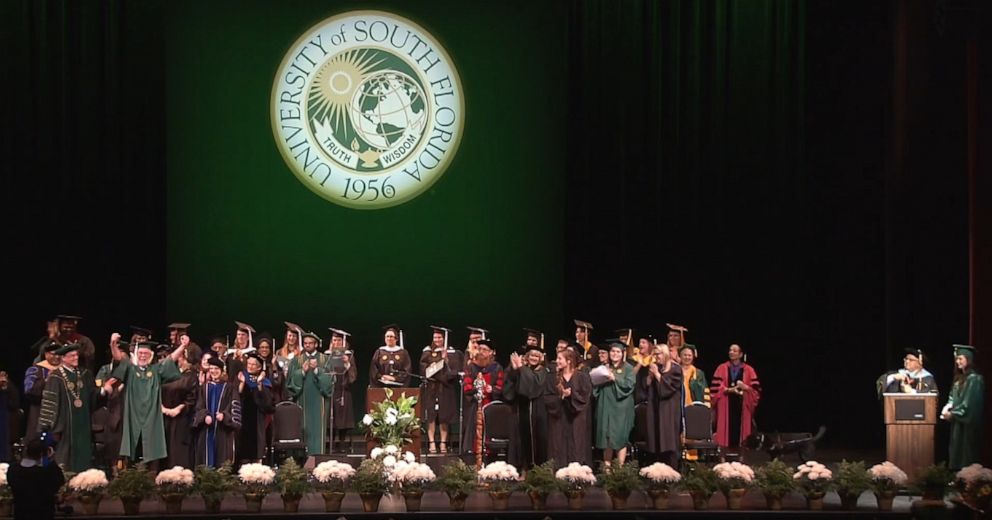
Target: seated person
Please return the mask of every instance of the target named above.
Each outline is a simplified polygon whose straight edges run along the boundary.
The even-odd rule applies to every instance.
[[[905,349],[904,368],[887,375],[885,379],[884,389],[885,393],[937,393],[937,386],[933,375],[923,368],[924,355],[921,349]]]

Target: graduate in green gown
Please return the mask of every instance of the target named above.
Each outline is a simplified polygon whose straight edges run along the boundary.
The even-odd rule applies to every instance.
[[[181,346],[176,347],[170,355],[159,363],[153,363],[156,343],[148,342],[138,343],[135,348],[135,363],[129,360],[127,354],[119,349],[120,334],[115,333],[111,338],[111,349],[114,361],[119,364],[114,370],[110,379],[105,382],[104,391],[109,394],[114,383],[121,381],[124,385],[124,403],[122,440],[119,453],[133,462],[143,461],[149,463],[165,458],[167,454],[167,447],[161,401],[161,384],[178,379],[181,375],[176,361],[183,353],[185,349]]]
[[[605,463],[610,464],[615,453],[620,465],[624,464],[627,453],[627,444],[634,425],[634,393],[636,382],[635,374],[632,367],[624,361],[627,345],[618,340],[611,340],[609,344],[608,371],[607,380],[594,387],[594,393],[597,398],[596,419],[595,446],[603,451]]]
[[[77,343],[69,343],[56,351],[62,358],[62,363],[50,373],[44,390],[38,424],[38,431],[52,434],[56,442],[55,461],[68,471],[79,472],[92,467],[91,409],[96,395],[93,375],[86,369],[79,366],[81,345]]]
[[[949,450],[949,467],[955,470],[980,462],[984,403],[984,378],[975,369],[975,348],[967,345],[954,345],[955,363],[955,377],[947,404],[943,407],[941,418],[950,422],[952,427]]]
[[[325,454],[326,431],[329,425],[329,416],[333,393],[333,382],[329,366],[330,356],[317,352],[319,337],[311,331],[303,334],[303,352],[293,358],[290,364],[286,389],[291,398],[303,409],[303,429],[309,454]]]

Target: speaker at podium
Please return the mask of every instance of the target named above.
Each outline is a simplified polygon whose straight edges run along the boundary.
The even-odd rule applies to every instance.
[[[911,480],[916,478],[926,467],[934,463],[935,428],[937,421],[937,405],[938,395],[934,393],[884,393],[884,420],[886,428],[886,458],[907,473]]]

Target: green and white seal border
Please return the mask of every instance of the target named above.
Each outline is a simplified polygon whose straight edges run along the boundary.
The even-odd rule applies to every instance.
[[[455,64],[448,52],[432,34],[415,22],[390,12],[377,10],[353,10],[333,15],[313,25],[301,34],[287,50],[274,76],[269,109],[273,137],[284,161],[297,179],[317,195],[336,204],[355,209],[380,209],[403,204],[425,192],[438,181],[450,165],[459,147],[465,128],[465,103],[463,87]],[[393,54],[401,54],[407,45],[397,48],[388,37],[382,41],[373,41],[367,27],[381,21],[389,28],[395,26],[410,31],[427,46],[427,51],[419,61],[414,48],[403,58],[415,68],[426,88],[425,105],[430,123],[416,149],[400,162],[400,167],[382,173],[350,172],[327,156],[308,129],[307,94],[314,76],[322,64],[335,55],[350,48],[391,46]],[[300,83],[298,76],[304,78],[298,93],[296,121],[292,117],[292,105],[280,100],[290,92],[283,88],[290,84],[287,73],[295,73],[293,85]],[[366,40],[361,44],[349,44],[349,38],[356,38],[356,25],[363,19],[366,23]],[[454,114],[454,119],[443,129],[439,129],[438,114],[441,109]],[[442,65],[436,74],[430,72],[434,66],[427,67],[427,72],[417,63],[432,63],[429,53],[436,53],[437,65]],[[317,47],[325,53],[316,61],[306,55],[308,47],[312,52]],[[323,33],[333,36],[336,42],[317,40],[318,47],[312,45]],[[302,67],[297,67],[301,53],[306,65],[313,63],[304,76]],[[421,160],[425,154],[437,162],[430,166]],[[432,89],[436,84],[441,91],[447,85],[448,91],[439,92]],[[360,183],[362,196],[354,196]],[[445,142],[440,138],[447,134],[450,140]],[[339,32],[331,35],[329,28]],[[440,97],[445,103],[435,103]]]

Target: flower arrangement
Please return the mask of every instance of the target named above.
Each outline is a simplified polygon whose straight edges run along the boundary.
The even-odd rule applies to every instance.
[[[194,482],[193,491],[201,496],[207,504],[219,505],[224,496],[233,491],[236,486],[236,481],[231,467],[228,463],[220,468],[214,468],[209,466],[203,465],[198,466],[194,472]]]
[[[519,473],[515,467],[503,461],[496,461],[485,466],[478,471],[478,476],[480,483],[487,486],[490,492],[503,492],[510,491],[512,486],[520,479]]]
[[[717,476],[721,490],[726,492],[732,489],[745,489],[751,486],[754,480],[755,476],[753,469],[749,466],[738,462],[725,462],[716,465],[713,469]]]
[[[792,477],[798,487],[806,497],[821,497],[833,488],[834,484],[832,471],[822,464],[815,461],[809,461],[804,464],[797,466],[797,470]]]
[[[388,387],[385,391],[386,399],[378,403],[364,416],[362,421],[363,429],[374,439],[384,445],[402,446],[412,441],[412,434],[420,428],[420,422],[415,413],[417,398],[408,396],[404,392],[396,401],[392,400],[393,392]]]
[[[276,475],[274,471],[267,465],[257,463],[243,464],[238,471],[238,478],[243,488],[246,495],[265,496],[271,489],[275,481]]]
[[[7,472],[9,467],[9,463],[0,463],[0,500],[12,500],[13,498],[12,492],[9,486],[7,478]]]
[[[177,466],[170,469],[164,470],[158,473],[155,478],[155,484],[160,495],[188,495],[193,491],[194,477],[192,470]]]
[[[788,466],[778,459],[774,459],[758,469],[755,478],[756,483],[766,497],[777,498],[783,497],[795,488],[796,483],[793,479],[793,475]]]
[[[682,480],[682,475],[671,467],[663,463],[655,463],[639,470],[639,474],[643,479],[648,490],[668,491]]]
[[[955,484],[965,501],[979,509],[988,510],[988,502],[992,496],[992,469],[986,468],[977,463],[961,469],[955,476]]]
[[[81,497],[95,497],[102,496],[109,485],[109,482],[104,471],[97,469],[89,469],[79,473],[71,478],[67,485],[70,491],[75,495]]]
[[[107,489],[108,494],[113,497],[130,501],[141,500],[153,494],[156,488],[155,480],[150,471],[147,470],[143,464],[139,464],[121,471],[110,483]]]
[[[437,487],[451,497],[465,497],[478,487],[477,475],[474,469],[466,464],[460,458],[443,466],[441,475],[437,482]]]
[[[375,458],[369,458],[362,461],[358,469],[351,479],[351,485],[354,490],[361,494],[383,494],[387,492],[389,488],[389,484],[386,467],[383,460]]]
[[[591,467],[576,462],[572,462],[567,466],[559,469],[553,476],[562,483],[562,487],[569,492],[577,492],[584,491],[585,488],[595,486],[597,482],[596,477]]]
[[[355,474],[355,470],[351,465],[333,460],[329,460],[321,463],[316,466],[312,473],[315,486],[319,491],[326,492],[344,492],[348,482]]]
[[[393,467],[389,469],[387,478],[392,483],[399,486],[403,492],[421,492],[437,479],[433,471],[428,465],[416,462],[415,457],[411,454],[412,461],[405,458],[403,460],[397,461]]]
[[[301,467],[296,462],[292,457],[288,457],[283,464],[279,466],[275,476],[275,480],[276,486],[281,496],[285,499],[298,499],[304,495],[309,491],[309,484],[307,472]]]
[[[891,462],[887,461],[873,466],[868,470],[870,475],[874,491],[878,493],[894,493],[908,482],[908,478],[907,474]]]

